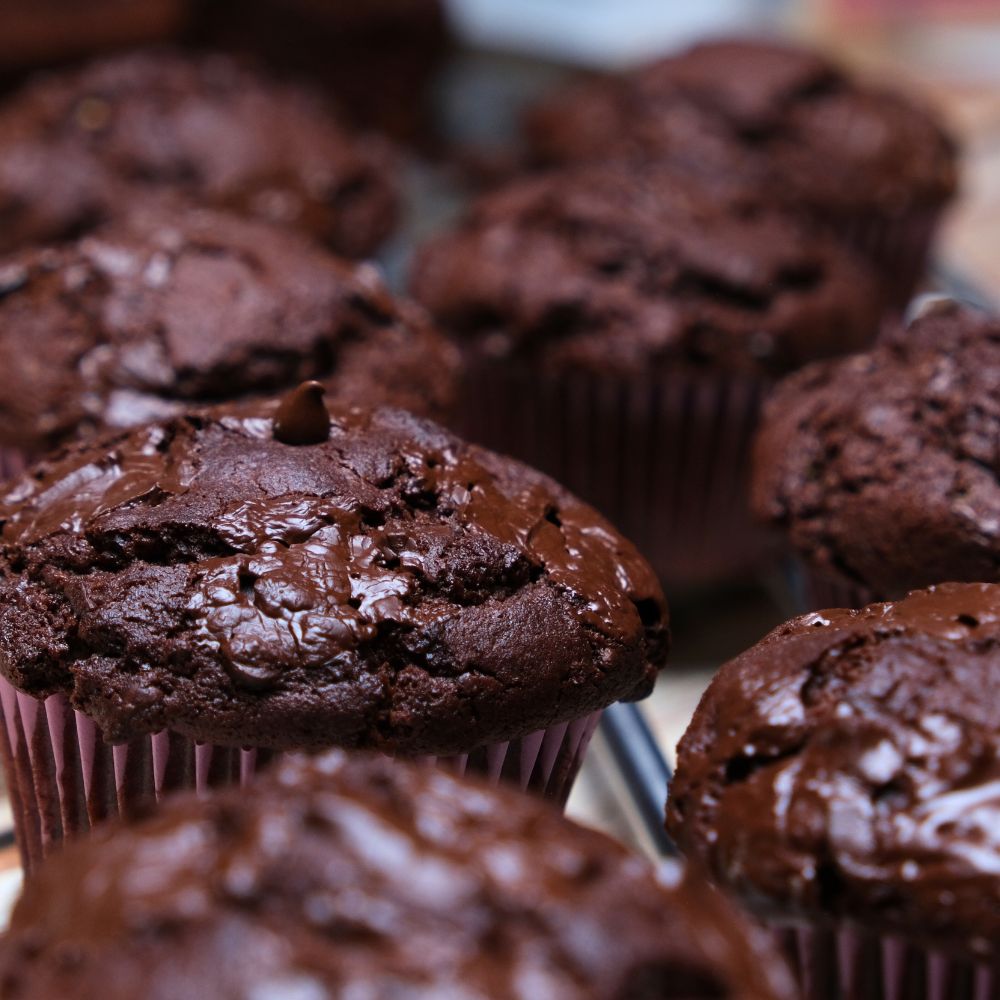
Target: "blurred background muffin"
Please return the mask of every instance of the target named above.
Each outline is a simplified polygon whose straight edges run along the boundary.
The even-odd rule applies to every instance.
[[[924,276],[931,239],[941,212],[955,191],[957,178],[955,145],[935,118],[907,96],[854,80],[816,52],[782,43],[738,39],[707,43],[625,75],[594,81],[545,100],[527,116],[526,133],[532,157],[541,166],[624,157],[684,163],[708,174],[732,175],[761,192],[761,197],[844,237],[877,261],[893,302],[904,303]]]
[[[856,607],[875,599],[902,597],[909,590],[943,581],[1000,582],[1000,460],[997,443],[1000,439],[1000,323],[995,316],[941,301],[872,351],[807,367],[781,384],[767,404],[756,448],[752,502],[757,513],[783,531],[791,549],[798,554],[802,610],[834,605]]]
[[[790,1000],[791,980],[761,933],[695,875],[674,864],[656,867],[596,832],[574,825],[526,797],[403,764],[333,752],[313,760],[292,759],[259,783],[252,797],[230,790],[208,798],[178,797],[152,819],[106,829],[48,862],[27,887],[0,948],[0,987],[8,1000],[88,997],[164,999],[190,995],[221,997],[462,997],[471,1000],[526,1000],[530,998],[643,1000],[672,995],[692,1000]]]
[[[102,222],[126,215],[147,197],[170,192],[206,206],[227,209],[297,228],[344,256],[363,257],[374,251],[393,229],[398,201],[393,154],[381,139],[356,136],[344,128],[316,93],[262,77],[225,56],[157,50],[128,52],[71,69],[34,77],[0,106],[0,251],[77,236]]]
[[[856,349],[876,338],[882,310],[876,284],[849,250],[736,187],[662,165],[621,163],[577,168],[516,182],[476,202],[456,227],[425,246],[417,255],[412,290],[463,348],[467,368],[461,424],[467,436],[537,465],[597,506],[647,555],[668,587],[680,589],[738,577],[760,564],[767,542],[749,520],[747,460],[760,402],[772,378],[812,359]]]
[[[971,998],[996,996],[996,954],[1000,941],[1000,843],[996,821],[1000,802],[1000,733],[995,704],[1000,688],[1000,586],[948,584],[912,593],[897,604],[875,604],[860,611],[826,610],[786,623],[722,668],[708,689],[678,749],[678,765],[668,801],[668,827],[685,854],[774,928],[798,964],[805,1000],[872,997]]]
[[[6,375],[0,388],[0,457],[9,476],[28,460],[75,438],[165,418],[200,404],[253,398],[293,387],[305,379],[318,379],[339,402],[386,403],[435,417],[449,418],[459,389],[458,352],[433,326],[421,307],[390,295],[373,265],[341,261],[296,232],[219,211],[194,208],[168,200],[148,200],[134,206],[127,216],[75,241],[0,257],[0,367]]]
[[[425,146],[432,143],[435,127],[433,110],[434,88],[453,44],[442,0],[282,0],[204,0],[199,10],[199,39],[209,45],[226,47],[261,60],[278,73],[306,78],[326,91],[350,122],[365,129],[378,128],[402,140]]]

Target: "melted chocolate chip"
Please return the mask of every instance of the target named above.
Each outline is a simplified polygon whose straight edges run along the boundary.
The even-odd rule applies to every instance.
[[[314,380],[303,383],[286,395],[278,407],[273,420],[273,434],[276,440],[289,445],[309,445],[320,444],[328,439],[331,425],[330,416],[324,403],[325,387]]]

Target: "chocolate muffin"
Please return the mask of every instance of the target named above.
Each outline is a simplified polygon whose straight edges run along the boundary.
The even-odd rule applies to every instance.
[[[0,7],[0,74],[41,64],[46,65],[65,60],[138,43],[160,41],[173,37],[185,24],[190,8],[189,0],[87,0],[86,4],[75,0],[5,0]]]
[[[810,366],[782,383],[768,402],[755,451],[753,505],[759,516],[780,527],[804,562],[812,593],[822,596],[831,585],[854,606],[866,596],[893,598],[942,580],[1000,582],[1000,463],[996,443],[1000,438],[1000,407],[995,394],[1000,375],[1000,322],[994,317],[945,301],[867,353]]]
[[[49,861],[26,888],[0,947],[0,981],[5,998],[144,997],[337,997],[592,998],[630,1000],[670,996],[709,1000],[775,1000],[792,996],[787,971],[775,962],[766,939],[699,879],[672,864],[658,870],[602,835],[575,825],[524,796],[454,779],[440,772],[332,751],[313,761],[293,759],[259,783],[253,797],[226,790],[206,799],[179,796],[152,818],[122,827],[108,827]]]
[[[882,265],[883,276],[896,300],[905,301],[922,275],[936,220],[957,186],[956,145],[933,115],[906,96],[853,78],[816,52],[782,43],[737,39],[705,43],[627,75],[588,81],[543,101],[527,118],[525,134],[536,163],[548,165],[631,157],[679,164],[723,177],[735,177],[757,190],[763,199],[819,221],[872,254]]]
[[[417,262],[412,290],[464,346],[470,369],[463,427],[469,437],[538,465],[603,510],[645,552],[668,583],[689,584],[744,570],[760,556],[761,542],[746,511],[746,455],[762,395],[773,377],[815,358],[859,348],[875,338],[880,314],[877,289],[865,270],[840,244],[801,227],[763,203],[729,197],[729,188],[658,166],[617,164],[586,167],[515,183],[480,200],[456,228],[425,247]]]
[[[376,749],[391,755],[446,757],[446,765],[514,780],[554,799],[564,799],[600,711],[615,700],[645,697],[667,653],[667,610],[647,563],[601,517],[538,472],[464,442],[436,425],[400,410],[324,405],[319,383],[306,383],[283,400],[204,410],[66,448],[10,483],[0,499],[0,683],[20,816],[19,839],[29,861],[106,814],[125,811],[171,787],[237,780],[274,752],[339,746]]]
[[[433,135],[432,97],[434,85],[452,47],[442,0],[366,0],[364,4],[346,0],[211,0],[200,6],[201,35],[209,44],[251,54],[277,72],[306,77],[329,93],[347,118],[360,127],[381,129],[400,139],[425,145]]]
[[[448,416],[458,387],[458,351],[432,325],[420,307],[390,296],[373,266],[340,261],[297,233],[226,213],[166,204],[146,204],[121,221],[74,242],[0,258],[0,367],[6,378],[0,389],[0,454],[9,474],[26,460],[74,437],[133,426],[177,413],[195,404],[259,396],[312,379],[321,380],[331,394],[345,401],[391,404],[431,416]]]
[[[342,127],[321,100],[308,91],[268,80],[219,55],[188,55],[164,50],[133,52],[34,79],[0,106],[0,250],[70,238],[105,220],[126,216],[152,193],[173,192],[201,204],[281,222],[300,229],[347,256],[363,256],[375,249],[393,228],[397,202],[393,157],[380,139],[356,137]]]
[[[892,996],[993,997],[997,986],[992,970],[1000,944],[1000,847],[996,821],[1000,800],[1000,735],[995,704],[1000,690],[1000,585],[946,584],[913,593],[898,603],[875,604],[858,611],[820,611],[792,620],[722,668],[706,693],[680,745],[668,809],[668,829],[689,858],[705,863],[714,878],[775,926],[810,928],[798,940],[808,997]]]

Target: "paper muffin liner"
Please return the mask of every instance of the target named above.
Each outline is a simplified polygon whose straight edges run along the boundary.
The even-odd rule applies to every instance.
[[[547,374],[526,366],[474,361],[469,366],[461,408],[460,429],[464,436],[543,470],[574,493],[600,510],[645,556],[668,587],[692,587],[741,576],[754,570],[770,551],[770,535],[751,518],[747,500],[750,446],[768,381],[749,375],[676,371],[636,377],[583,373]]]
[[[840,608],[861,608],[878,601],[889,600],[893,598],[879,595],[863,585],[839,579],[823,573],[802,561],[797,559],[787,565],[787,576],[796,614],[801,614],[825,609]]]
[[[830,217],[824,220],[829,228],[850,246],[874,262],[879,269],[889,308],[893,310],[902,310],[926,278],[931,247],[942,212],[941,206],[928,207],[924,206],[892,216],[880,216],[871,214]]]
[[[3,732],[0,736],[0,750],[14,817],[15,833],[25,871],[29,873],[62,841],[86,835],[93,825],[111,817],[135,815],[170,792],[185,789],[203,792],[216,787],[249,784],[259,770],[283,754],[263,749],[243,749],[197,742],[175,731],[162,731],[115,745],[105,742],[97,726],[59,694],[40,700],[23,693],[0,677]],[[415,759],[459,774],[478,773],[492,783],[513,782],[524,790],[564,805],[601,714],[596,712],[579,720],[550,727],[517,740],[489,745],[465,755],[446,757],[419,757]]]
[[[998,1000],[1000,996],[1000,971],[995,964],[958,958],[891,936],[853,929],[854,928],[781,928],[774,931],[778,946],[788,958],[799,981],[803,1000]]]

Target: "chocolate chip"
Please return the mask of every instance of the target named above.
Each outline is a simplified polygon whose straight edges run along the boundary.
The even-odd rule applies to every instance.
[[[289,445],[310,445],[322,443],[328,439],[330,430],[330,417],[323,400],[325,389],[321,383],[314,381],[306,381],[286,395],[276,411],[273,423],[273,432],[275,439]]]

